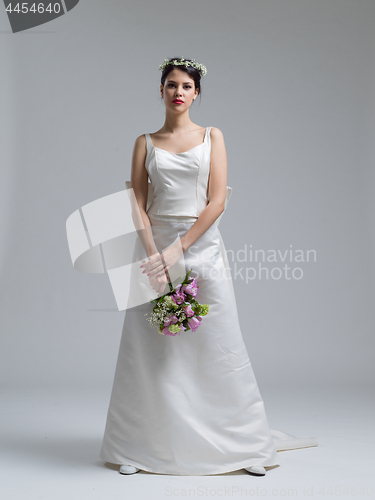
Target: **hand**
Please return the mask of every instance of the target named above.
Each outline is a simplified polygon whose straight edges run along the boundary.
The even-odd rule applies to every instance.
[[[148,261],[139,266],[143,269],[142,273],[147,273],[149,278],[150,286],[160,295],[164,293],[165,287],[168,282],[168,277],[165,271],[163,271],[164,267],[162,259],[160,253],[156,253],[151,255]],[[157,269],[160,275],[158,277],[156,271]]]
[[[168,282],[167,274],[165,272],[159,277],[154,276],[149,276],[149,281],[151,286],[160,297],[164,293],[166,285]]]
[[[179,239],[176,243],[167,249],[161,254],[157,253],[151,256],[148,261],[141,265],[140,267],[143,268],[143,273],[147,273],[148,276],[157,277],[161,277],[179,260],[183,253],[181,244]]]
[[[165,250],[162,254],[158,253],[153,254],[149,259],[149,260],[140,266],[143,270],[142,272],[147,274],[152,288],[160,295],[164,293],[166,284],[170,281],[168,270],[178,261],[183,253],[180,241],[179,239],[174,245]]]
[[[151,255],[147,261],[140,265],[140,268],[143,269],[142,274],[147,273],[147,276],[153,276],[155,275],[157,271],[161,271],[164,267],[164,266],[161,255],[159,252],[154,253],[156,254]]]
[[[176,264],[183,254],[183,252],[180,239],[176,243],[167,249],[162,253],[161,258],[163,260],[164,264],[164,270],[168,271],[168,270]],[[157,276],[161,276],[161,275],[160,271],[157,275]]]

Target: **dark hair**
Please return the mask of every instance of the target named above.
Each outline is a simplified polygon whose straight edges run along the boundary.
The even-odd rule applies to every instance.
[[[181,65],[167,64],[164,68],[162,72],[161,79],[161,83],[163,87],[167,76],[172,70],[177,69],[184,71],[194,80],[195,88],[199,90],[199,95],[201,99],[201,75],[199,70],[189,65],[190,66]],[[168,59],[168,61],[181,60],[181,57],[173,57]],[[192,59],[188,59],[184,58],[183,61],[193,61]]]

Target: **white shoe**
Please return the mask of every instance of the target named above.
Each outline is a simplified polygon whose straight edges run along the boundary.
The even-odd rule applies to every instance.
[[[130,465],[122,465],[119,470],[119,473],[122,474],[133,474],[139,471],[140,469],[134,466]]]
[[[246,470],[252,474],[255,475],[259,476],[263,476],[266,474],[266,470],[264,467],[260,466],[251,466],[253,467],[245,468],[245,470]]]

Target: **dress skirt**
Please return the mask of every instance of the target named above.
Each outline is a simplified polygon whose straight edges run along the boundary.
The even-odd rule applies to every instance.
[[[184,254],[186,272],[192,269],[191,276],[197,276],[198,292],[196,299],[200,304],[209,304],[209,312],[195,332],[189,331],[173,336],[159,334],[157,328],[150,325],[145,316],[151,312],[153,305],[149,302],[126,310],[114,379],[100,457],[113,464],[129,464],[153,473],[180,475],[205,475],[225,473],[257,465],[268,467],[281,464],[269,426],[264,405],[241,332],[231,278],[219,229],[215,222]],[[188,231],[196,219],[188,217],[149,215],[155,242],[160,252]]]

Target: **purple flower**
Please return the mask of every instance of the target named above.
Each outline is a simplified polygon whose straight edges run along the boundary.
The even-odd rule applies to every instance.
[[[169,326],[171,324],[176,324],[178,321],[178,319],[176,315],[171,315],[165,320],[164,321],[164,326]]]
[[[169,326],[166,326],[163,330],[163,334],[166,335],[173,336],[181,334],[179,333],[181,332],[174,333],[169,330]]]
[[[185,301],[186,297],[182,290],[181,289],[181,284],[180,284],[176,286],[174,295],[173,293],[172,296],[172,298],[176,304],[180,305],[181,304]]]
[[[191,317],[195,314],[191,307],[191,304],[187,304],[189,305],[183,307],[185,313],[187,317]]]
[[[203,319],[199,316],[188,317],[188,322],[190,327],[193,332],[196,331],[199,326],[200,326],[202,320]]]
[[[161,331],[166,335],[172,335],[170,336],[180,335],[181,329],[181,325],[177,324],[172,324],[167,327],[166,327]],[[185,327],[183,327],[182,330],[185,330]]]
[[[192,282],[183,286],[182,289],[182,291],[194,297],[195,298],[197,294],[198,290],[196,278],[194,277]]]

